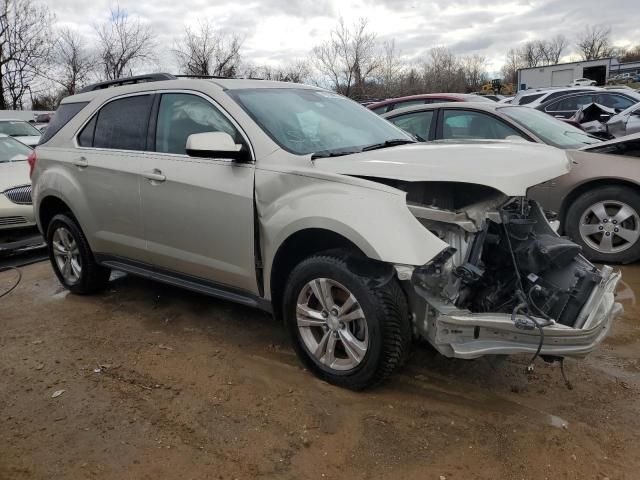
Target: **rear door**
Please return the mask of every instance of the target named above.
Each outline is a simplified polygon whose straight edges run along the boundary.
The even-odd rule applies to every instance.
[[[141,213],[140,190],[140,174],[143,166],[147,139],[149,118],[154,94],[136,94],[114,99],[104,105],[82,128],[77,138],[78,147],[72,160],[78,181],[83,187],[86,205],[82,207],[87,213],[84,227],[94,252],[143,261],[147,260]]]
[[[163,92],[158,98],[153,112],[149,146],[141,181],[142,213],[145,236],[152,264],[167,271],[184,275],[187,281],[192,277],[257,293],[254,252],[254,206],[253,202],[254,162],[243,163],[223,158],[197,158],[188,156],[185,150],[186,140],[190,134],[218,131],[229,133],[239,143],[249,144],[235,122],[208,97],[192,92]]]

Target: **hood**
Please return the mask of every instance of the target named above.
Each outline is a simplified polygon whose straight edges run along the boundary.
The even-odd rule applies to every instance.
[[[13,162],[0,162],[0,193],[10,188],[18,186],[26,185],[31,183],[29,176],[29,166],[27,161],[17,161]]]
[[[344,156],[315,159],[315,166],[318,170],[352,176],[382,178],[406,181],[446,181],[478,184],[491,187],[509,196],[525,196],[528,188],[570,172],[570,163],[564,151],[553,147],[532,143],[492,142],[487,140],[484,144],[432,144],[422,143],[405,145]]]
[[[40,136],[36,135],[32,136],[14,136],[13,138],[19,141],[24,144],[29,146],[33,148],[37,145],[40,139]]]

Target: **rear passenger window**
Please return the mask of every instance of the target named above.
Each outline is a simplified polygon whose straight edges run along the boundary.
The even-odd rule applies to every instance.
[[[41,137],[39,143],[41,145],[47,142],[88,104],[88,102],[77,102],[75,103],[68,103],[60,105],[51,119],[47,127]]]
[[[89,147],[93,146],[93,141],[94,135],[97,115],[92,118],[90,122],[86,124],[78,137],[78,142],[79,146],[85,147]]]
[[[153,95],[142,95],[123,98],[112,101],[101,109],[97,117],[92,146],[96,148],[102,148],[128,150],[146,150],[147,131]],[[88,142],[89,131],[80,133]],[[92,126],[90,121],[87,127]]]
[[[155,151],[165,153],[186,154],[186,142],[189,135],[208,132],[225,132],[232,136],[237,144],[244,143],[239,133],[231,123],[215,106],[205,99],[196,95],[177,93],[173,94],[162,94],[158,115],[156,132]]]
[[[499,120],[489,115],[478,112],[462,110],[443,110],[443,126],[442,139],[505,139],[509,137],[523,137],[520,133],[511,127]]]
[[[434,111],[425,111],[410,113],[387,119],[400,128],[412,134],[422,141],[428,140],[432,122]]]

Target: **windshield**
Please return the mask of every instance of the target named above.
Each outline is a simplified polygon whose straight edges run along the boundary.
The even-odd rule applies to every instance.
[[[22,161],[26,160],[32,149],[29,147],[10,137],[0,137],[0,163],[15,161]]]
[[[569,124],[540,111],[526,107],[506,106],[498,109],[500,113],[506,115],[539,138],[545,143],[563,149],[574,149],[600,142],[600,140]]]
[[[230,91],[229,93],[271,138],[285,150],[300,155],[322,152],[329,153],[333,152],[345,154],[359,152],[365,147],[396,140],[407,142],[414,141],[409,135],[364,107],[340,95],[330,92],[318,90],[297,88],[260,88]]]
[[[28,123],[23,121],[0,121],[0,133],[11,136],[40,136],[41,132]]]

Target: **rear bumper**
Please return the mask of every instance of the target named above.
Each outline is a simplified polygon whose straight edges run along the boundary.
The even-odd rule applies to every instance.
[[[452,308],[440,308],[427,299],[438,312],[434,322],[430,322],[429,340],[444,356],[467,359],[471,359],[490,354],[534,353],[538,347],[540,339],[539,330],[524,330],[516,328],[510,314],[476,314]],[[607,335],[614,319],[623,311],[622,306],[614,301],[614,292],[622,274],[613,271],[609,266],[602,270],[603,280],[593,291],[574,324],[580,328],[556,324],[544,328],[544,341],[541,351],[543,355],[582,357],[594,350]]]

